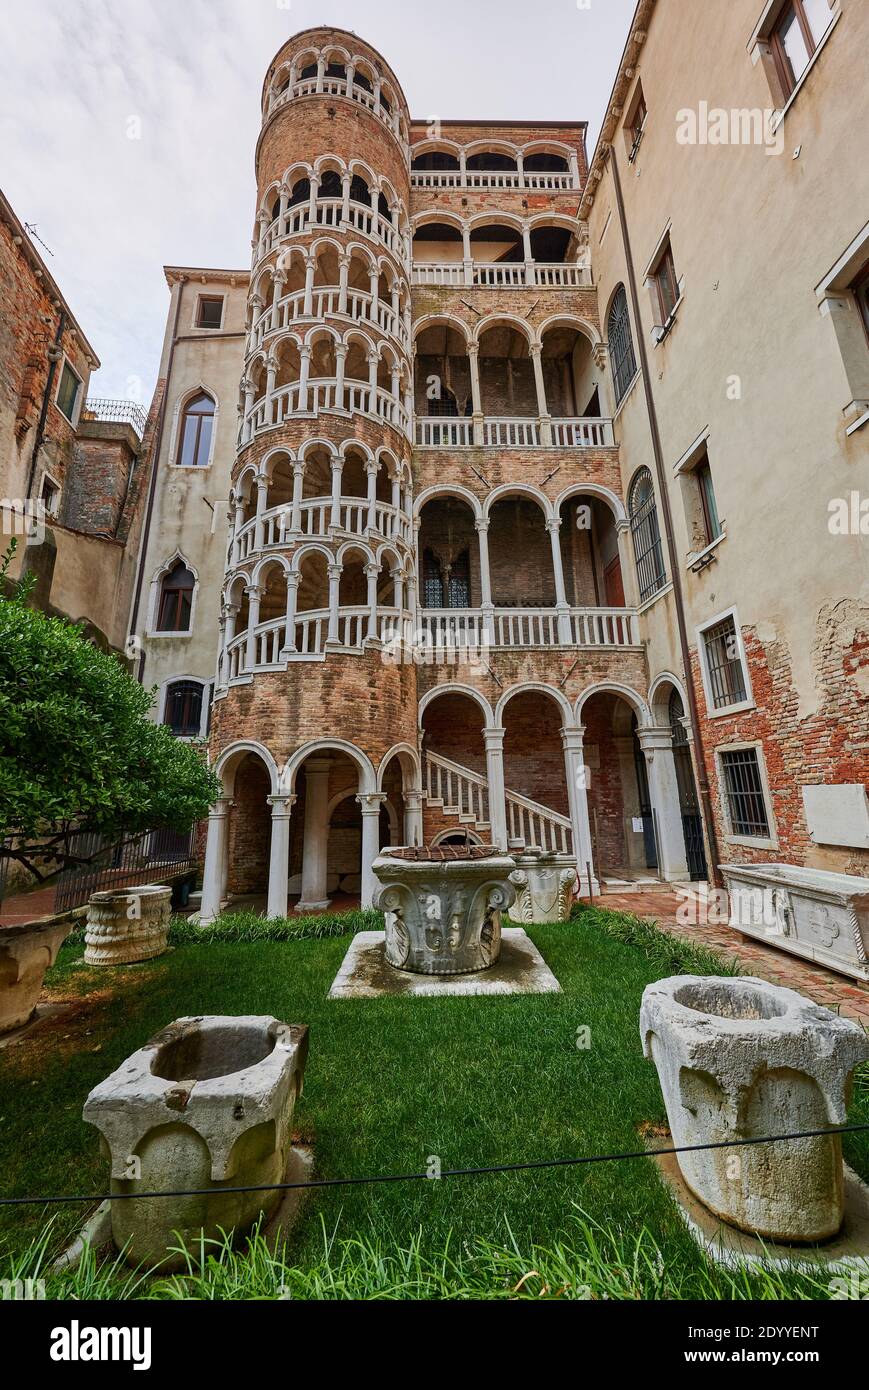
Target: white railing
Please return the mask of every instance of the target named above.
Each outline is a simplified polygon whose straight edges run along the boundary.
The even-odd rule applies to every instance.
[[[299,290],[284,297],[264,310],[253,327],[251,338],[251,350],[259,349],[265,337],[280,331],[288,331],[296,321],[308,318],[319,321],[331,316],[342,315],[361,323],[372,324],[382,332],[396,339],[405,351],[409,350],[409,339],[405,322],[400,313],[396,313],[391,304],[379,299],[374,301],[370,293],[356,289],[348,289],[346,296],[346,307],[341,310],[341,295],[339,287],[314,288],[311,301],[311,314],[304,314],[305,290]]]
[[[524,842],[525,846],[562,854],[569,854],[572,850],[572,829],[570,819],[515,792],[507,790],[505,796],[508,840]]]
[[[463,448],[470,447],[582,449],[614,446],[612,422],[609,418],[587,417],[542,421],[535,417],[487,417],[476,425],[471,417],[435,417],[417,416],[415,422],[415,445],[421,448]]]
[[[299,528],[295,533],[292,528],[293,505],[289,502],[267,509],[258,520],[262,529],[261,550],[289,546],[304,538],[328,538],[332,532],[333,502],[331,496],[303,500],[299,509]],[[400,540],[408,545],[412,544],[413,528],[409,518],[391,504],[377,501],[373,509],[373,529],[368,525],[372,519],[372,509],[368,499],[340,497],[337,528],[342,532],[362,536],[372,529],[378,537],[387,540]],[[252,518],[241,527],[234,537],[234,550],[230,545],[229,564],[242,564],[251,556],[257,553],[257,518]]]
[[[286,642],[286,618],[282,617],[258,624],[254,630],[253,653],[253,667],[248,664],[249,635],[247,631],[237,634],[225,649],[227,678],[230,682],[266,668],[282,669],[288,662],[325,658],[330,622],[329,609],[298,612],[293,623],[293,647],[288,648]],[[334,650],[360,652],[369,633],[370,611],[367,606],[342,606],[338,611],[337,633]],[[403,627],[405,637],[409,637],[411,619],[409,614],[399,615],[396,609],[378,607],[376,637],[385,644],[395,641],[396,630]]]
[[[473,422],[470,418],[458,417],[416,417],[416,445],[427,448],[468,447],[473,446]]]
[[[315,95],[324,95],[332,97],[345,97],[355,101],[378,116],[404,145],[397,108],[389,111],[375,95],[355,83],[349,85],[346,78],[324,76],[320,86],[316,77],[297,80],[295,84],[282,92],[271,93],[265,107],[264,120],[268,119],[272,113],[292,99]]]
[[[288,208],[283,215],[279,215],[266,227],[258,244],[256,261],[266,255],[286,238],[310,233],[313,227],[342,231],[353,231],[385,246],[403,266],[409,259],[409,241],[390,221],[374,208],[354,201],[349,202],[347,220],[343,215],[343,200],[339,198],[322,198],[315,201],[313,220],[311,216],[311,203],[307,201]]]
[[[447,189],[524,189],[554,191],[578,189],[579,183],[574,174],[568,171],[512,171],[460,170],[411,170],[411,187],[416,188]]]
[[[471,826],[479,833],[488,831],[490,827],[487,778],[436,753],[429,751],[424,754],[424,792],[428,804],[440,807],[446,815],[456,815],[461,823]],[[505,790],[505,804],[508,836],[510,840],[523,842],[525,846],[570,855],[572,848],[572,826],[569,818],[512,790]]]
[[[488,785],[485,777],[430,751],[424,756],[425,792],[428,803],[438,805],[448,814],[457,815],[465,823],[473,824],[475,829],[488,828]]]
[[[298,382],[277,389],[257,402],[243,419],[239,440],[240,445],[246,444],[258,434],[281,425],[285,420],[297,415],[317,415],[324,411],[336,409],[375,416],[408,436],[410,432],[410,418],[404,403],[384,388],[346,378],[339,397],[337,380],[332,378],[310,379],[305,388]]]
[[[414,286],[491,287],[519,287],[589,288],[594,285],[591,269],[588,265],[571,263],[509,262],[491,262],[472,261],[466,265],[464,261],[446,262],[415,262],[412,267],[412,282]]]
[[[622,647],[639,645],[638,619],[634,609],[605,607],[595,608],[571,608],[560,615],[555,608],[495,608],[487,615],[480,609],[422,609],[419,615],[420,633],[427,647],[438,650],[495,647]]]

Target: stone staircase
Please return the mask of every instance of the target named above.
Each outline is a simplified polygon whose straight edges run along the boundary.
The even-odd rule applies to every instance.
[[[488,805],[488,783],[485,777],[438,754],[427,752],[423,758],[423,792],[426,805],[440,810],[444,817],[455,820],[457,830],[466,829],[486,841],[491,833]],[[569,818],[508,788],[505,793],[508,839],[525,845],[568,855],[572,848],[572,832]]]

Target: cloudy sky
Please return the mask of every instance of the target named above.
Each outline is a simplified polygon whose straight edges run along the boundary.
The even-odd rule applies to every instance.
[[[447,0],[418,4],[409,0],[0,0],[0,138],[2,187],[21,220],[33,225],[53,254],[44,257],[104,365],[91,385],[93,395],[150,399],[168,306],[163,264],[247,267],[255,201],[253,162],[263,75],[276,50],[294,32],[323,22],[352,30],[376,46],[397,71],[414,117],[588,120],[591,153],[634,8],[634,0]]]

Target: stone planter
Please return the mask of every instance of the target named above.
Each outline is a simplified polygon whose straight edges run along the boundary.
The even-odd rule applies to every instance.
[[[563,856],[550,853],[529,851],[513,856],[516,866],[509,878],[516,892],[515,904],[511,915],[514,920],[528,924],[566,921],[569,917],[576,877],[576,865]]]
[[[290,1149],[290,1127],[296,1096],[301,1093],[307,1050],[307,1027],[286,1025],[271,1017],[224,1017],[180,1018],[154,1037],[89,1094],[82,1117],[99,1130],[111,1163],[111,1191],[120,1193],[208,1189],[203,1196],[128,1200],[112,1203],[112,1236],[130,1264],[163,1262],[165,1268],[180,1266],[182,1259],[166,1252],[178,1244],[177,1231],[189,1247],[202,1237],[218,1239],[220,1227],[240,1240],[262,1213],[271,1214],[281,1198],[280,1190],[238,1193],[221,1190],[242,1185],[260,1186],[284,1180]]]
[[[112,966],[135,963],[159,956],[168,949],[168,934],[171,915],[171,888],[153,885],[95,893],[89,900],[85,936],[85,963],[96,966]]]
[[[844,1124],[853,1067],[869,1057],[869,1039],[857,1024],[839,1017],[790,990],[753,978],[676,976],[645,988],[639,1024],[645,1055],[655,1061],[675,1147],[811,1130]],[[819,1242],[838,1233],[844,1214],[844,1181],[840,1136],[821,1137],[678,1154],[682,1176],[694,1195],[723,1220],[759,1236],[786,1243]]]
[[[398,969],[429,975],[453,975],[483,970],[497,963],[501,947],[501,911],[511,907],[516,895],[509,878],[514,866],[513,858],[487,847],[422,847],[386,852],[374,861],[373,872],[381,885],[374,895],[374,906],[382,909],[386,917],[385,959]]]
[[[23,924],[0,928],[0,1034],[10,1031],[27,1023],[35,1011],[46,971],[55,961],[60,947],[75,925],[71,920],[60,923],[50,920],[48,922]]]
[[[747,936],[756,937],[793,954],[816,961],[855,978],[869,982],[869,878],[781,864],[721,865],[730,895],[730,923]]]

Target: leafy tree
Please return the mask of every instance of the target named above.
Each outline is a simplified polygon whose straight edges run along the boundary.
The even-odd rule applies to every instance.
[[[103,653],[87,641],[73,624],[27,607],[29,584],[26,578],[8,593],[6,574],[15,542],[0,566],[0,838],[8,840],[0,855],[22,863],[39,879],[83,860],[76,856],[74,834],[99,831],[111,841],[160,826],[183,833],[207,813],[220,788],[199,747],[175,739],[169,730],[147,718],[155,693],[140,686],[113,656]]]

